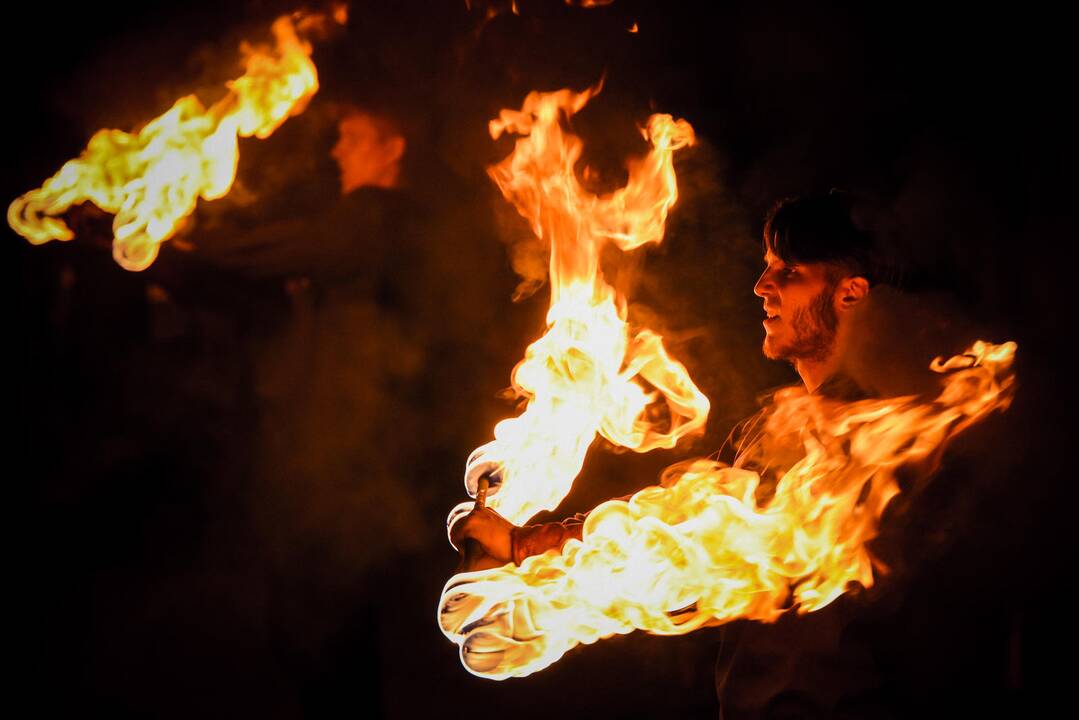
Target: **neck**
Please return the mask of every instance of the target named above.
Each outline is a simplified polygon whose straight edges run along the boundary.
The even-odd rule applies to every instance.
[[[370,173],[357,177],[350,178],[342,177],[341,189],[342,195],[346,195],[361,187],[370,186],[391,189],[397,187],[399,178],[399,167],[395,163],[374,173]]]
[[[838,353],[832,352],[826,358],[817,360],[803,359],[795,360],[794,366],[807,390],[811,394],[816,392],[820,385],[838,370],[840,366]]]
[[[848,330],[847,323],[840,322],[835,337],[827,354],[821,358],[803,358],[794,360],[794,366],[808,392],[812,394],[829,378],[843,368],[843,359],[847,356],[848,338]]]

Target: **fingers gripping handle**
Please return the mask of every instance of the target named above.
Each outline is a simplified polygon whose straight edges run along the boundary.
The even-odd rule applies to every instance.
[[[466,572],[475,567],[483,554],[483,547],[477,540],[466,538],[461,541],[459,550],[460,560],[455,572]],[[473,511],[484,509],[490,482],[489,476],[485,473],[477,479],[477,489]]]

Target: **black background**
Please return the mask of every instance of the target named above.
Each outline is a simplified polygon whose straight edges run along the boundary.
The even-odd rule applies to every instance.
[[[34,248],[10,231],[4,245],[15,353],[9,553],[20,664],[40,714],[106,712],[115,717],[182,716],[711,717],[717,713],[712,672],[718,629],[681,638],[619,637],[577,651],[529,679],[494,683],[469,676],[434,622],[438,593],[457,560],[442,531],[446,512],[461,499],[462,463],[513,406],[497,396],[526,345],[542,328],[546,291],[515,304],[507,246],[528,235],[482,172],[509,149],[486,136],[486,121],[533,89],[583,88],[605,73],[606,89],[576,121],[592,162],[617,179],[620,158],[641,149],[633,125],[657,110],[689,119],[703,141],[679,160],[680,199],[664,247],[637,261],[632,313],[653,318],[714,404],[707,436],[695,446],[643,458],[594,448],[561,516],[647,484],[671,460],[714,449],[762,389],[795,379],[789,369],[760,357],[759,299],[752,297],[763,213],[779,196],[840,185],[866,197],[869,222],[909,256],[911,290],[943,293],[949,307],[998,340],[1018,340],[1020,392],[1008,418],[997,421],[994,447],[973,449],[998,475],[973,488],[969,519],[950,528],[952,549],[931,561],[932,586],[906,607],[902,639],[880,649],[888,689],[923,716],[956,709],[1024,716],[1056,695],[1069,608],[1071,379],[1062,374],[1072,328],[1070,275],[1073,123],[1063,110],[1075,92],[1064,20],[1032,4],[1015,7],[874,4],[622,2],[592,10],[521,0],[519,16],[455,2],[354,3],[347,32],[315,48],[323,87],[309,109],[266,141],[241,141],[240,182],[258,201],[241,209],[234,197],[200,209],[196,221],[246,223],[314,211],[334,188],[329,105],[346,99],[392,117],[408,138],[405,192],[426,220],[415,238],[362,237],[383,285],[357,295],[342,281],[289,295],[282,279],[220,266],[167,244],[153,267],[129,274],[110,259],[108,223],[86,221],[88,237]],[[26,6],[9,22],[6,198],[36,187],[103,126],[133,128],[190,91],[210,100],[235,69],[236,46],[289,6],[265,2]],[[184,237],[198,245],[198,223]]]

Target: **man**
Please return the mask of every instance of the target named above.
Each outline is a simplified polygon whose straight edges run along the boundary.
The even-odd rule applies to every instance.
[[[232,362],[248,371],[241,392],[254,414],[249,451],[236,463],[252,477],[243,508],[252,525],[252,536],[263,548],[256,570],[290,602],[267,610],[283,620],[280,644],[286,656],[299,656],[328,645],[346,621],[343,608],[366,607],[371,601],[356,584],[334,590],[333,583],[379,571],[386,561],[383,538],[399,538],[396,553],[415,552],[422,542],[413,529],[421,524],[418,500],[405,483],[389,481],[392,465],[418,451],[414,439],[422,434],[400,431],[420,422],[422,409],[406,394],[423,380],[429,334],[415,330],[422,324],[424,241],[429,235],[428,209],[406,185],[404,135],[388,116],[347,105],[337,108],[336,141],[329,153],[338,171],[338,189],[313,208],[296,209],[278,221],[264,219],[276,209],[265,203],[253,206],[244,219],[209,230],[200,226],[190,237],[195,246],[188,282],[217,278],[217,285],[243,288],[232,305],[217,312],[244,313],[235,335],[243,350]],[[297,614],[290,603],[320,611]],[[313,184],[323,178],[303,177],[296,180]]]
[[[765,337],[761,348],[767,358],[791,362],[808,393],[848,401],[862,400],[871,394],[853,379],[851,350],[861,338],[857,314],[863,308],[878,273],[871,237],[852,223],[848,199],[834,191],[826,195],[784,200],[769,213],[764,230],[765,269],[753,289],[763,300]],[[820,611],[800,616],[788,613],[771,625],[741,622],[725,628],[716,671],[716,687],[724,720],[740,718],[779,718],[878,717],[876,691],[880,680],[868,645],[851,631],[857,610],[844,596]],[[769,493],[782,473],[800,457],[800,446],[762,433],[771,409],[768,405],[737,427],[717,455],[722,462],[760,472],[762,480],[758,493]]]
[[[822,196],[787,199],[777,204],[766,218],[763,241],[765,269],[752,290],[763,302],[765,335],[761,349],[766,358],[791,362],[807,392],[847,401],[862,399],[870,395],[853,377],[852,347],[859,344],[856,315],[863,308],[877,274],[871,236],[856,227],[850,217],[849,202],[843,194],[834,191]],[[715,457],[735,467],[744,467],[762,472],[777,465],[784,448],[759,434],[770,408],[766,407],[736,427]],[[765,486],[773,478],[761,477]]]
[[[807,390],[849,400],[866,396],[847,375],[846,358],[851,342],[852,316],[869,295],[873,273],[872,239],[852,223],[846,197],[834,191],[824,196],[791,199],[781,202],[769,213],[764,230],[765,269],[752,290],[762,299],[765,313],[763,351],[766,357],[791,361]],[[512,561],[517,563],[529,556],[560,546],[572,537],[580,537],[582,518],[517,528],[490,509],[483,509],[463,519],[453,527],[454,541],[469,539],[479,542],[486,554],[479,561],[486,567]],[[734,466],[748,466],[754,443],[748,442],[763,415],[758,413],[737,427],[718,456]]]
[[[765,334],[762,349],[767,358],[792,362],[807,392],[849,401],[865,398],[870,394],[852,379],[850,357],[858,333],[855,318],[869,296],[877,274],[872,238],[852,222],[848,198],[835,191],[828,194],[782,201],[767,216],[764,231],[764,270],[752,291],[763,300]],[[877,675],[866,648],[844,636],[849,612],[843,599],[810,616],[786,616],[774,625],[741,623],[726,634],[717,669],[717,686],[724,717],[831,717],[833,712],[860,712],[871,699]],[[459,548],[465,539],[479,543],[484,553],[472,569],[499,565],[560,547],[570,538],[581,538],[583,518],[517,528],[487,508],[468,515],[454,526],[451,537]],[[798,448],[761,433],[770,408],[766,407],[739,425],[717,455],[726,463],[761,473],[763,494],[770,491],[782,470],[798,459]]]

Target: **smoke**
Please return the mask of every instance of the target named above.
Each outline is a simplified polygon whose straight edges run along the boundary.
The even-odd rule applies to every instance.
[[[688,364],[692,376],[712,402],[708,431],[701,445],[718,447],[733,425],[755,410],[758,390],[778,384],[790,377],[786,368],[765,362],[759,349],[762,340],[760,302],[751,289],[760,271],[761,249],[754,223],[725,177],[727,159],[721,147],[724,137],[705,135],[676,162],[680,199],[671,213],[667,235],[659,250],[646,258],[630,317],[648,307],[658,332],[671,339],[671,352]]]

